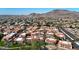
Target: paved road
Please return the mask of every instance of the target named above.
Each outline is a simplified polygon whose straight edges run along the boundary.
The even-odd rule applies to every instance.
[[[59,28],[59,31],[65,34],[65,38],[66,36],[65,40],[68,41],[72,42],[72,44],[73,48],[78,49],[79,49],[79,44],[74,43],[78,41],[79,41],[77,37],[63,28]]]

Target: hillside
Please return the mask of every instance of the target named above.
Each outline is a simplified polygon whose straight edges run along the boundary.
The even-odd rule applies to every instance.
[[[71,19],[79,19],[79,12],[74,11],[62,10],[52,10],[54,11],[50,11],[46,13],[41,14],[33,13],[28,16],[37,17],[47,17],[58,18]]]

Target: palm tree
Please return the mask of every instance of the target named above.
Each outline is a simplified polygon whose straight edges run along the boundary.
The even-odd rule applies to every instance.
[[[45,44],[44,45],[44,50],[46,48],[46,43],[45,42],[46,38],[46,32],[47,32],[44,28],[44,36],[43,37],[44,41],[43,41]]]
[[[2,32],[0,32],[0,42],[2,40],[3,36],[4,36]]]

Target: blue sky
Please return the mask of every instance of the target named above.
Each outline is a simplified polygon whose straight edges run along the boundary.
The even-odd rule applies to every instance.
[[[0,15],[26,15],[32,13],[44,13],[54,10],[58,9],[65,10],[75,11],[79,12],[79,8],[0,8]]]

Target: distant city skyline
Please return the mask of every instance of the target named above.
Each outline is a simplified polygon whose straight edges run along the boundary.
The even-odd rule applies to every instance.
[[[44,13],[49,12],[53,10],[57,10],[55,9],[60,10],[64,10],[75,11],[79,12],[79,8],[0,8],[0,15],[27,15],[31,13]]]

